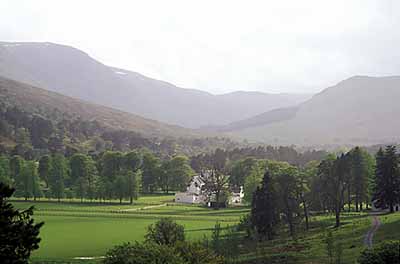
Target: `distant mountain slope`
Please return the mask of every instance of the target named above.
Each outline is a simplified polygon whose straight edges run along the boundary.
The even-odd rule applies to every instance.
[[[234,122],[224,126],[217,126],[203,127],[200,129],[206,131],[221,132],[227,132],[240,130],[255,127],[263,126],[277,122],[280,122],[294,118],[299,108],[297,105],[293,107],[281,108],[272,110],[247,119],[242,120]]]
[[[239,126],[231,125],[225,128],[232,135],[254,140],[261,140],[269,143],[309,145],[322,144],[370,144],[400,141],[400,76],[379,77],[356,76],[343,81],[332,87],[326,89],[300,105],[295,113],[291,115],[289,119],[284,114],[282,119],[277,119],[270,122],[264,117],[271,117],[274,112],[270,112],[251,119],[241,121]]]
[[[85,120],[96,120],[101,124],[107,127],[117,130],[119,129],[138,132],[148,137],[187,136],[191,136],[196,135],[192,130],[176,126],[164,124],[159,122],[143,118],[139,116],[110,108],[86,102],[82,100],[76,99],[53,92],[42,89],[4,78],[0,76],[0,97],[1,101],[11,103],[15,106],[28,112],[34,112],[41,109],[48,112],[54,110],[74,116],[78,116]]]
[[[71,47],[49,43],[14,43],[0,42],[0,75],[12,79],[23,82],[74,97],[115,108],[149,118],[173,124],[194,128],[212,125],[222,125],[248,118],[273,109],[296,105],[308,99],[311,95],[295,94],[269,94],[257,92],[237,92],[220,95],[214,95],[198,90],[179,88],[169,83],[149,78],[140,74],[107,66],[95,60],[83,52]]]

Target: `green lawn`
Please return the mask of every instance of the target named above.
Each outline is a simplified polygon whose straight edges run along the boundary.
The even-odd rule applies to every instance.
[[[43,201],[34,202],[14,201],[14,205],[21,209],[34,205],[36,209],[35,214],[36,221],[44,221],[45,224],[41,231],[42,242],[38,251],[34,252],[31,260],[38,261],[47,261],[58,260],[71,262],[76,257],[90,257],[103,256],[108,249],[115,245],[130,241],[142,240],[146,231],[146,227],[162,217],[171,217],[179,223],[184,225],[188,239],[201,239],[205,235],[209,235],[217,220],[224,226],[236,224],[242,215],[249,212],[249,208],[243,207],[236,207],[218,210],[214,210],[198,206],[176,204],[172,202],[172,196],[143,196],[134,205],[124,204],[120,205],[117,201],[105,204],[81,203],[77,201],[66,201],[62,203]],[[252,261],[258,259],[273,259],[278,261],[273,263],[298,263],[302,264],[321,263],[328,263],[326,251],[325,236],[326,230],[332,230],[336,242],[341,244],[343,251],[343,263],[355,264],[360,252],[364,249],[363,240],[366,233],[371,226],[371,217],[365,213],[342,213],[342,226],[338,229],[332,228],[335,220],[333,215],[311,216],[310,231],[304,232],[301,224],[296,239],[289,238],[285,226],[279,230],[279,239],[260,243],[249,240],[245,240],[241,248],[241,263],[257,263]],[[374,237],[374,243],[389,239],[400,239],[400,213],[380,216],[382,225]],[[82,261],[82,263],[93,263],[90,261]]]
[[[86,256],[103,256],[107,250],[114,245],[129,241],[142,240],[148,225],[154,222],[158,218],[150,219],[124,219],[101,217],[85,217],[45,216],[35,218],[39,221],[45,221],[45,225],[42,230],[41,234],[42,240],[39,250],[33,254],[33,258],[48,259],[61,259]],[[188,238],[202,238],[216,222],[211,219],[208,221],[196,221],[192,220],[182,221],[177,221],[185,226]]]
[[[224,226],[236,224],[240,218],[249,209],[243,207],[215,210],[197,206],[174,204],[170,196],[146,196],[140,198],[134,205],[125,204],[121,205],[116,202],[112,204],[97,204],[81,203],[77,201],[61,203],[42,201],[33,202],[17,201],[12,202],[16,207],[22,209],[34,205],[36,209],[34,217],[36,221],[44,221],[45,223],[40,235],[42,239],[39,250],[33,253],[32,260],[37,261],[62,260],[71,260],[76,257],[86,257],[103,256],[110,247],[129,241],[142,240],[146,231],[146,227],[162,217],[170,217],[185,226],[186,234],[188,239],[200,239],[209,234],[218,220]]]
[[[396,212],[398,213],[384,215],[380,216],[381,224],[382,222],[381,226],[376,233],[374,237],[374,242],[378,243],[383,241],[384,240],[400,240],[400,212]]]

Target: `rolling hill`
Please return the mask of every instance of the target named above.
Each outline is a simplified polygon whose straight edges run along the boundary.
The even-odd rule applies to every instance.
[[[49,43],[18,43],[0,42],[0,76],[2,76],[69,96],[85,100],[90,102],[107,106],[163,122],[193,128],[208,126],[222,125],[248,118],[276,108],[281,108],[295,105],[308,99],[312,95],[302,94],[270,94],[258,92],[246,92],[242,91],[219,95],[215,95],[199,90],[179,88],[169,83],[153,79],[134,72],[107,66],[95,60],[85,53],[72,47]]]
[[[340,145],[345,144],[362,144],[369,145],[379,143],[391,143],[400,140],[400,123],[398,119],[400,115],[400,76],[382,77],[354,76],[322,91],[297,107],[270,111],[252,118],[213,129],[216,131],[224,131],[231,135],[252,140],[262,141],[273,144],[323,145],[328,144]]]
[[[77,99],[66,96],[12,80],[6,78],[0,77],[0,98],[2,103],[6,103],[10,105],[31,113],[35,113],[39,111],[45,111],[47,112],[56,111],[73,116],[77,116],[85,120],[96,120],[102,125],[117,130],[124,130],[138,132],[148,137],[187,136],[197,135],[192,130],[176,126],[164,124],[160,122],[143,118],[139,116]]]

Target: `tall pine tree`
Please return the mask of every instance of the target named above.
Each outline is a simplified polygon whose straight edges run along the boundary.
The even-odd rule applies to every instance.
[[[265,239],[272,240],[274,235],[274,230],[279,219],[276,206],[277,202],[275,184],[268,170],[264,173],[263,181],[261,187],[258,187],[253,195],[252,205],[251,212],[251,223],[256,232],[260,239]]]
[[[378,152],[376,156],[375,190],[374,195],[375,202],[375,206],[382,209],[389,208],[390,212],[394,212],[394,205],[399,202],[400,188],[399,158],[396,152],[396,146],[387,146],[384,152],[381,148]]]
[[[368,187],[368,170],[366,162],[364,158],[363,153],[360,147],[356,147],[350,152],[351,162],[351,168],[352,184],[354,192],[355,200],[356,211],[363,210],[363,201],[365,201],[365,197],[367,193]]]

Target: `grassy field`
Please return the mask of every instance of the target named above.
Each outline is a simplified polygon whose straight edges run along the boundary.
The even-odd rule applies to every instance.
[[[90,257],[103,256],[108,249],[115,245],[130,241],[142,240],[146,231],[146,227],[162,217],[171,217],[179,223],[184,225],[188,239],[200,239],[207,235],[218,220],[224,226],[237,224],[240,217],[249,210],[243,207],[214,210],[198,206],[173,204],[171,196],[143,196],[133,205],[125,204],[121,205],[116,202],[112,204],[104,204],[82,203],[78,201],[66,201],[59,203],[52,201],[40,201],[34,202],[14,201],[14,206],[21,209],[26,208],[31,205],[35,205],[35,220],[46,222],[40,233],[42,240],[39,250],[33,253],[32,260],[37,261],[62,260],[68,261],[78,257]]]
[[[48,261],[59,260],[68,262],[73,261],[77,257],[94,257],[103,256],[108,249],[115,245],[130,241],[142,240],[146,231],[146,227],[162,217],[171,217],[179,223],[184,225],[188,239],[200,239],[209,234],[217,221],[224,226],[237,224],[241,216],[249,212],[249,208],[243,207],[237,207],[218,210],[213,210],[199,206],[181,205],[172,202],[172,196],[143,196],[134,205],[113,203],[102,204],[86,203],[68,200],[58,203],[54,201],[39,201],[35,202],[13,201],[15,206],[22,209],[32,205],[36,207],[35,216],[36,221],[46,222],[41,232],[42,241],[39,250],[33,253],[33,261]],[[241,263],[258,263],[257,259],[268,259],[276,261],[271,263],[298,263],[302,264],[323,263],[328,263],[325,240],[327,231],[331,229],[336,244],[340,244],[342,249],[342,263],[349,264],[355,263],[361,251],[365,248],[363,244],[364,237],[371,226],[371,217],[366,213],[342,213],[342,226],[338,229],[332,228],[335,220],[333,215],[315,215],[311,217],[310,230],[305,233],[303,224],[299,225],[296,238],[292,240],[284,226],[279,230],[279,239],[258,243],[253,240],[243,240],[240,257]],[[388,239],[400,239],[400,213],[379,216],[382,224],[374,237],[375,244]],[[90,261],[78,261],[82,263],[93,263]]]
[[[400,240],[400,212],[393,214],[389,214],[380,216],[381,226],[376,233],[374,237],[374,241],[377,243],[381,242],[384,240]]]

